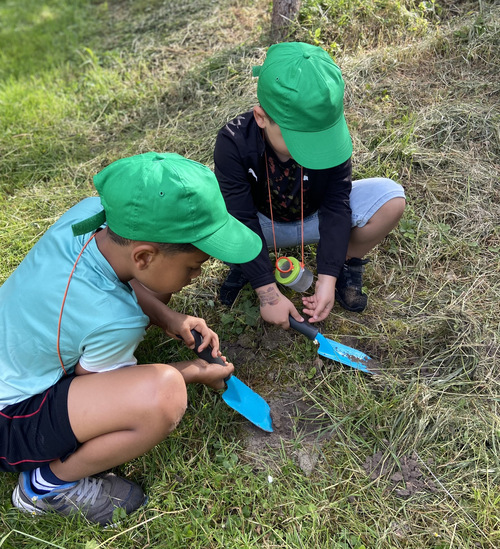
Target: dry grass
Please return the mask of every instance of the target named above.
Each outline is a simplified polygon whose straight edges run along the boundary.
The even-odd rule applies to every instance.
[[[54,518],[20,518],[6,503],[14,482],[10,477],[0,483],[2,525],[12,532],[0,544],[6,547],[43,547],[29,536],[49,540],[57,530],[68,547],[217,547],[448,548],[497,547],[500,543],[499,502],[500,266],[499,8],[488,2],[426,2],[427,12],[414,2],[303,1],[303,13],[290,38],[319,43],[332,52],[346,79],[346,115],[354,142],[354,164],[356,177],[383,175],[398,179],[407,190],[408,206],[401,224],[374,252],[365,277],[370,307],[360,316],[337,308],[320,329],[325,335],[358,348],[382,361],[387,375],[382,379],[367,378],[328,361],[314,369],[315,350],[303,338],[288,333],[282,345],[263,345],[284,337],[255,319],[255,297],[247,291],[230,311],[217,305],[217,291],[227,267],[213,260],[197,283],[174,298],[176,308],[205,317],[229,346],[239,349],[238,376],[269,399],[292,386],[317,407],[334,435],[324,444],[314,473],[307,478],[293,459],[302,439],[283,440],[282,450],[268,454],[278,469],[273,486],[254,470],[238,422],[211,392],[191,387],[191,407],[174,437],[122,470],[145,484],[152,502],[138,521],[110,536],[82,524],[76,525]],[[90,176],[115,158],[148,150],[172,150],[211,165],[216,131],[230,118],[254,105],[256,98],[251,66],[262,62],[269,40],[266,33],[270,14],[268,1],[114,1],[101,17],[108,29],[92,48],[80,49],[80,65],[74,67],[77,110],[66,97],[48,127],[41,120],[20,122],[15,136],[0,141],[3,159],[0,225],[1,279],[6,278],[38,237],[67,207],[91,192]],[[437,491],[422,489],[406,497],[398,496],[389,477],[368,474],[365,464],[378,453],[395,468],[415,454],[422,476],[434,482]],[[166,361],[186,356],[186,350],[152,333],[141,348],[140,359]],[[306,256],[313,266],[314,248]]]

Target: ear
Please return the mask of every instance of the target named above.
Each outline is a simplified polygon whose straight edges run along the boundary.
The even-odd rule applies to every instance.
[[[264,110],[261,106],[254,106],[253,111],[254,117],[256,121],[258,126],[262,129],[265,129],[268,123],[268,119]]]
[[[132,259],[135,265],[138,270],[144,270],[148,268],[154,260],[159,253],[158,247],[148,243],[144,243],[134,247],[132,251]]]

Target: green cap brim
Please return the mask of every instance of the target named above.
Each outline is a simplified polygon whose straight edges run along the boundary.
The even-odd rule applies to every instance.
[[[294,160],[304,167],[310,169],[327,169],[341,164],[350,158],[352,154],[352,142],[344,116],[342,115],[338,122],[333,126],[323,131],[315,132],[305,132],[289,130],[280,126],[281,132],[286,145],[290,153]]]
[[[263,244],[261,238],[254,232],[232,216],[228,215],[228,221],[214,233],[202,239],[191,243],[196,247],[211,256],[224,262],[239,264],[246,263],[255,259],[262,249]]]

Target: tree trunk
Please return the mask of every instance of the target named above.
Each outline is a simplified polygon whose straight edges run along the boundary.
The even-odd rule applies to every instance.
[[[271,31],[274,39],[281,39],[285,37],[292,23],[295,22],[300,8],[300,0],[273,0],[273,5],[271,25]]]

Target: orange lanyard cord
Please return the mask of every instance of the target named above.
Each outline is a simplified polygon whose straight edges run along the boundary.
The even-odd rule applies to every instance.
[[[57,336],[57,352],[64,375],[68,375],[61,356],[60,347],[60,341],[61,323],[63,312],[64,307],[67,296],[70,283],[78,262],[85,249],[90,242],[96,235],[98,233],[94,233],[87,241],[82,248],[73,266],[73,268],[69,276],[64,295],[60,311],[58,323]]]
[[[301,165],[301,264],[300,264],[302,269],[303,269],[305,265],[304,260],[304,211],[303,188],[303,168]]]

